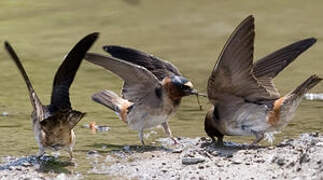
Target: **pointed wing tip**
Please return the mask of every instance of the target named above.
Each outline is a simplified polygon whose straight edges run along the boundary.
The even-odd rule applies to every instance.
[[[243,23],[250,22],[254,22],[254,18],[255,20],[254,15],[250,15],[246,17],[242,22]]]
[[[13,49],[9,42],[7,41],[5,41],[4,44],[5,49],[10,52],[11,51],[13,51]]]
[[[313,37],[307,39],[306,40],[310,46],[311,46],[317,42],[317,39]]]
[[[92,33],[91,33],[87,35],[83,38],[83,40],[93,42],[97,40],[99,36],[99,32],[94,32]]]

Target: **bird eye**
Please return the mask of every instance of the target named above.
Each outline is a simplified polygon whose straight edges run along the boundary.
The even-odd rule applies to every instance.
[[[190,87],[185,85],[183,85],[182,88],[184,90],[190,89]]]

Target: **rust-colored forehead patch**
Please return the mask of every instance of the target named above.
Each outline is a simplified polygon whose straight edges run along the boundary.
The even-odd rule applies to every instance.
[[[269,115],[268,119],[268,123],[272,125],[273,126],[277,125],[280,119],[280,109],[285,99],[286,98],[282,97],[278,99],[274,102],[274,104],[273,109],[269,112],[268,117]]]

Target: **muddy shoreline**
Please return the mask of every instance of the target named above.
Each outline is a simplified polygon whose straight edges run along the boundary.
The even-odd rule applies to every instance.
[[[115,150],[108,153],[100,153],[94,150],[89,151],[86,155],[92,166],[87,173],[111,177],[118,177],[118,179],[197,179],[201,180],[206,179],[323,179],[323,135],[318,133],[305,133],[294,139],[287,139],[274,146],[260,147],[249,149],[245,145],[228,142],[225,143],[225,147],[218,147],[210,143],[209,138],[178,138],[179,144],[175,146],[167,139],[160,139],[162,146],[148,146],[143,149],[138,146],[126,146],[121,150]],[[34,156],[22,157],[8,157],[3,158],[0,167],[0,179],[86,179],[86,174],[81,174],[76,172],[70,173],[57,173],[50,167],[63,168],[66,166],[74,166],[73,163],[65,162],[51,156],[45,156],[40,159]]]

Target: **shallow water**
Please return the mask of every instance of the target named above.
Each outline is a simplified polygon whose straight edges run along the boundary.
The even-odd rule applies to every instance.
[[[236,1],[171,1],[125,0],[121,1],[77,0],[66,1],[58,0],[54,3],[39,0],[29,1],[17,1],[1,0],[0,5],[0,41],[9,40],[17,51],[22,60],[36,91],[45,105],[49,102],[52,82],[55,73],[64,56],[77,41],[86,34],[96,31],[101,32],[100,38],[91,51],[104,53],[100,47],[109,44],[123,45],[143,50],[168,60],[175,64],[181,71],[201,92],[205,92],[207,79],[226,40],[235,27],[249,14],[255,15],[256,21],[255,60],[281,47],[298,40],[312,36],[318,38],[318,42],[310,49],[300,57],[275,79],[276,85],[282,94],[289,92],[313,73],[317,73],[322,76],[323,60],[323,44],[321,40],[323,36],[322,6],[323,2],[310,3],[306,4],[302,1],[240,1],[238,5]],[[97,150],[104,153],[128,145],[140,144],[136,132],[129,129],[118,119],[114,113],[102,106],[91,101],[90,95],[102,89],[108,89],[119,92],[122,83],[116,76],[84,61],[71,88],[71,98],[74,109],[87,112],[87,116],[83,119],[75,129],[77,136],[77,142],[75,148],[76,159],[78,166],[71,169],[94,178],[102,177],[101,175],[87,174],[91,166],[87,161],[86,154],[89,150]],[[34,154],[39,150],[32,134],[30,117],[31,107],[25,85],[13,62],[9,58],[3,49],[0,53],[0,113],[7,112],[9,116],[0,116],[0,156],[11,155],[25,155]],[[199,111],[195,96],[183,99],[182,104],[174,118],[170,120],[170,125],[174,135],[191,137],[204,136],[203,125],[204,116],[210,105],[207,100],[201,98],[205,110]],[[322,112],[323,104],[319,101],[303,101],[300,106],[293,121],[277,136],[276,143],[286,137],[293,137],[303,132],[318,131],[323,132],[323,116]],[[90,130],[81,126],[93,121],[100,125],[106,125],[112,128],[109,132],[92,134]],[[154,133],[147,131],[150,135],[145,142],[151,143],[164,135],[161,129],[154,129]],[[234,137],[225,139],[240,142],[250,142],[251,138]],[[310,92],[323,93],[323,84],[321,83]],[[63,159],[67,159],[67,154],[62,152]]]

